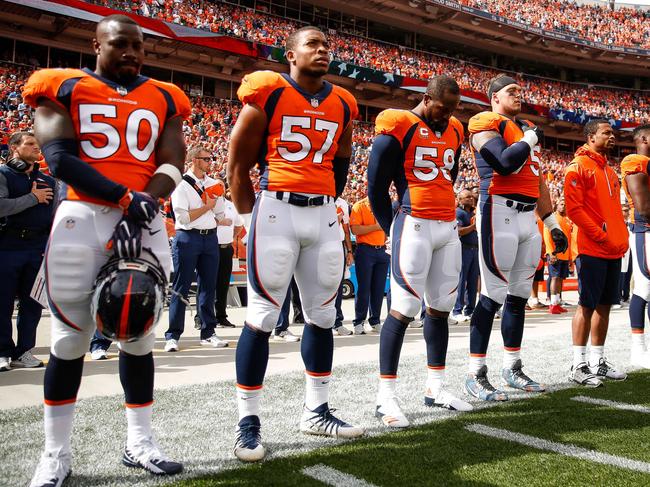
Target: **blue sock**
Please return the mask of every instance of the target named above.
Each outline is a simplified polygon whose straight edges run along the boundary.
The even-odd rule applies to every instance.
[[[489,343],[490,336],[495,314],[500,306],[499,304],[486,296],[481,295],[473,313],[470,323],[470,354],[486,354]]]
[[[270,332],[265,332],[245,324],[237,344],[236,353],[236,374],[237,384],[250,388],[253,387],[260,387],[263,383],[269,355],[269,342]]]
[[[325,373],[330,373],[332,369],[334,342],[331,328],[325,329],[312,324],[305,324],[301,342],[301,355],[307,371],[320,374]]]
[[[142,356],[133,355],[120,351],[119,356],[119,371],[120,379],[125,395],[125,401],[127,405],[141,405],[153,402],[154,378],[154,361],[152,352]]]
[[[528,299],[516,296],[507,295],[504,306],[501,322],[501,331],[505,348],[520,348],[523,336],[525,315],[525,306]]]
[[[631,328],[636,329],[644,330],[645,324],[645,314],[647,302],[640,297],[635,294],[633,294],[630,301],[629,310],[629,316],[630,320]]]
[[[84,362],[84,356],[77,359],[69,360],[59,359],[51,353],[45,372],[44,381],[44,398],[46,403],[67,401],[76,399],[77,394],[80,386]]]
[[[396,376],[398,367],[401,350],[406,330],[408,325],[403,323],[395,317],[389,314],[382,327],[380,335],[380,348],[379,352],[380,360],[380,376]]]
[[[423,326],[423,333],[426,345],[427,353],[427,365],[430,367],[439,367],[445,365],[446,355],[448,346],[449,332],[447,317],[436,317],[426,314]]]

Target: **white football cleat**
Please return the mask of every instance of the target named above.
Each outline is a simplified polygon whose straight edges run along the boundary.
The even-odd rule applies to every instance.
[[[329,408],[328,403],[324,403],[313,410],[309,410],[305,405],[300,423],[300,431],[306,434],[329,436],[336,438],[355,438],[364,435],[364,428],[353,426],[339,419],[332,414],[334,409]]]
[[[442,390],[434,397],[431,390],[427,389],[424,400],[425,405],[431,407],[438,407],[453,410],[462,411],[464,412],[473,410],[473,406],[469,403],[452,395],[452,394],[444,390]]]
[[[391,428],[407,428],[410,424],[408,420],[402,412],[396,397],[392,397],[378,401],[376,407],[375,416],[380,419],[381,419],[384,425]]]
[[[179,473],[184,469],[181,463],[172,461],[161,452],[159,447],[152,437],[150,437],[132,446],[126,446],[123,455],[122,462],[125,466],[144,469],[156,475],[173,475]]]
[[[72,459],[70,451],[66,453],[54,452],[44,452],[37,466],[29,487],[60,487],[64,481],[71,473],[71,463]]]
[[[260,431],[261,427],[259,417],[254,415],[250,415],[241,419],[236,430],[237,435],[234,450],[235,456],[240,460],[246,462],[255,462],[263,459],[266,452],[264,447],[261,443],[261,438]]]

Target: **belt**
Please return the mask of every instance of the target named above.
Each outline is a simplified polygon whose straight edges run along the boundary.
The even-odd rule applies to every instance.
[[[380,249],[385,250],[387,246],[383,245],[372,245],[364,243],[360,243],[357,245],[363,246],[367,246],[376,249]]]
[[[0,235],[10,236],[25,240],[29,240],[41,237],[47,236],[49,233],[49,228],[39,229],[25,229],[17,228],[7,227],[0,231]]]
[[[190,230],[183,229],[179,229],[179,231],[181,231],[198,234],[203,235],[210,235],[216,233],[216,228],[212,228],[214,229],[188,229]]]
[[[232,246],[232,243],[228,243],[226,244],[219,244],[219,247],[222,248],[227,248]]]
[[[519,202],[509,199],[505,201],[506,206],[514,209],[519,212],[529,212],[535,210],[536,204],[534,203],[530,204]]]
[[[334,198],[330,196],[319,196],[311,197],[296,193],[279,191],[277,192],[268,192],[277,199],[299,207],[321,206],[334,200]]]

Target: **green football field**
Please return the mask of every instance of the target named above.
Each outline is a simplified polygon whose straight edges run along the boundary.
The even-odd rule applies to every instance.
[[[218,474],[186,480],[172,484],[182,486],[233,486],[254,485],[303,486],[312,485],[369,486],[463,485],[486,486],[493,485],[542,486],[553,485],[572,486],[576,485],[639,486],[650,485],[650,372],[630,374],[628,381],[618,383],[610,382],[600,389],[570,388],[528,399],[501,404],[421,426],[316,450],[306,453],[224,471]],[[595,404],[576,400],[576,396],[616,402]],[[624,410],[618,408],[628,406],[637,408]]]

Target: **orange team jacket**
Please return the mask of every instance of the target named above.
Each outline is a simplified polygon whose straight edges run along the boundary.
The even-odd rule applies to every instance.
[[[480,190],[482,194],[497,195],[523,196],[536,199],[539,197],[540,173],[540,146],[536,145],[529,158],[517,172],[506,176],[500,175],[494,170],[470,144],[480,180]],[[520,141],[523,136],[522,126],[533,124],[524,120],[513,120],[503,115],[492,112],[482,112],[469,119],[468,130],[471,135],[486,131],[498,132],[503,138],[508,146]]]
[[[260,185],[261,190],[297,192],[335,196],[335,184],[333,168],[333,159],[338,150],[340,138],[351,121],[358,117],[357,101],[347,90],[325,81],[323,89],[317,95],[312,95],[301,89],[289,75],[268,71],[257,71],[245,76],[237,93],[241,103],[253,104],[267,112],[267,130],[266,139],[261,148],[258,163],[262,175]]]
[[[353,204],[350,216],[350,225],[372,225],[378,223],[372,211],[369,200],[367,197]],[[376,246],[381,246],[385,244],[386,240],[386,235],[382,229],[378,230],[361,235],[356,236],[356,242],[359,244],[364,244]]]
[[[409,110],[387,109],[378,115],[375,124],[376,135],[384,134],[393,136],[400,144],[403,154],[404,175],[407,185],[405,194],[401,196],[401,207],[405,213],[421,218],[445,221],[454,221],[456,217],[456,204],[451,172],[456,162],[455,156],[464,139],[464,130],[461,122],[454,117],[450,118],[449,123],[444,133],[435,133],[424,120]]]
[[[569,241],[569,245],[566,251],[555,255],[559,260],[568,261],[570,260],[572,235],[572,225],[570,220],[565,216],[563,216],[556,212],[555,215],[561,229]],[[550,231],[544,226],[543,236],[547,254],[552,254],[555,249],[555,246]]]
[[[564,190],[567,215],[578,228],[577,235],[577,253],[607,259],[614,259],[622,257],[628,249],[628,233],[624,218],[620,201],[620,182],[615,172],[607,163],[606,157],[591,150],[588,146],[584,145],[576,151],[574,159],[565,171],[565,179]]]
[[[168,120],[177,116],[188,118],[191,112],[190,102],[186,95],[175,85],[140,76],[130,86],[123,86],[101,77],[88,69],[43,69],[32,74],[24,88],[23,95],[26,102],[33,107],[37,107],[39,99],[47,98],[68,112],[73,122],[79,144],[79,157],[107,178],[136,191],[143,191],[159,164],[156,158],[157,142]],[[80,200],[107,205],[114,205],[76,191],[73,187],[68,187],[67,199]]]
[[[635,224],[635,231],[640,232],[645,232],[648,227],[648,222],[634,210],[634,204],[627,187],[626,176],[628,175],[640,173],[648,174],[650,159],[648,157],[636,154],[630,154],[621,161],[621,175],[625,192],[630,209],[631,218],[631,222]],[[650,177],[648,183],[650,187]]]

